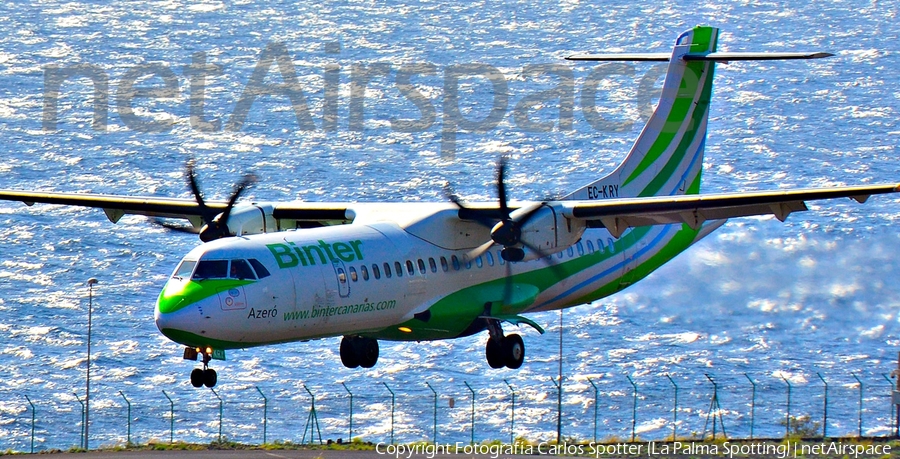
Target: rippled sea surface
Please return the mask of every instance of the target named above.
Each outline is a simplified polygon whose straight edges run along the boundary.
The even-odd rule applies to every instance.
[[[209,2],[147,1],[96,3],[43,1],[0,4],[0,188],[91,193],[190,197],[182,175],[187,159],[196,158],[207,196],[223,200],[240,175],[253,171],[261,182],[248,193],[252,199],[322,201],[439,200],[445,180],[467,199],[492,199],[493,165],[500,154],[511,155],[510,190],[517,199],[540,199],[583,184],[614,168],[636,136],[652,95],[639,82],[659,83],[650,64],[635,64],[599,84],[595,104],[610,128],[595,129],[584,117],[582,90],[595,65],[562,61],[571,51],[667,52],[678,33],[699,23],[721,27],[720,51],[831,51],[836,57],[810,62],[735,63],[717,68],[702,191],[715,192],[898,182],[899,105],[898,2],[728,2],[696,6],[688,2],[544,2]],[[672,433],[673,383],[679,386],[678,436],[703,433],[713,393],[707,373],[718,383],[723,422],[731,436],[782,436],[788,383],[792,391],[791,414],[822,419],[824,380],[829,383],[829,435],[857,433],[861,381],[864,434],[887,434],[890,425],[889,380],[900,346],[898,262],[900,199],[880,196],[861,206],[849,201],[818,203],[782,223],[770,218],[733,220],[688,252],[620,295],[568,310],[563,317],[563,436],[593,439],[595,383],[600,439],[631,437],[633,379],[638,389],[636,432],[642,438],[661,439]],[[176,262],[199,241],[128,216],[113,226],[101,211],[0,202],[0,449],[29,450],[32,400],[37,415],[37,450],[79,445],[86,356],[87,278],[95,277],[90,445],[125,443],[127,399],[133,406],[133,441],[168,440],[170,405],[175,409],[174,439],[211,442],[219,433],[217,395],[190,387],[180,348],[157,333],[152,317],[155,298]],[[233,352],[218,365],[226,438],[261,443],[264,393],[268,399],[268,439],[301,441],[313,392],[324,438],[348,437],[349,389],[354,397],[353,435],[377,442],[391,440],[391,389],[397,394],[394,427],[397,442],[432,439],[433,395],[426,382],[437,391],[438,442],[470,441],[472,386],[476,399],[475,440],[509,439],[510,385],[517,393],[515,436],[555,439],[559,333],[558,313],[534,316],[549,330],[544,336],[523,329],[529,356],[522,370],[489,371],[482,354],[486,335],[435,343],[383,343],[380,364],[370,371],[346,370],[338,361],[338,338]],[[505,76],[507,97],[494,127],[457,134],[452,152],[440,148],[448,139],[445,75],[452,64],[490,64]],[[528,132],[512,111],[521,100],[554,87],[555,76],[532,77],[525,68],[534,64],[558,64],[573,72],[574,100],[571,128],[561,127],[557,101],[533,108],[529,119],[555,123],[550,132]],[[278,68],[295,75],[312,125],[303,128],[286,95],[260,95],[241,116],[242,99],[265,50],[286,50],[259,76],[271,90],[286,82]],[[90,79],[72,76],[60,88],[55,129],[46,125],[47,76],[54,69],[89,69],[98,81],[108,81],[98,125]],[[484,78],[461,79],[458,106],[467,119],[486,119],[501,101]],[[411,80],[434,115],[420,132],[400,132],[390,120],[429,120],[397,87],[398,69],[411,64],[428,64]],[[202,52],[210,69],[203,90],[205,128],[190,120],[199,89],[186,68]],[[165,88],[165,98],[127,98],[130,88]],[[146,132],[134,120],[162,122],[163,132]],[[336,109],[336,125],[323,122],[324,113]],[[337,96],[324,89],[338,75]],[[757,384],[754,413],[751,383]]]

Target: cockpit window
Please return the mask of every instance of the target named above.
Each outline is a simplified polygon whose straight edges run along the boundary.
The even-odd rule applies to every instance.
[[[260,279],[267,277],[271,274],[269,272],[261,262],[256,259],[250,259],[249,261],[255,270],[258,277]]]
[[[178,267],[173,275],[174,278],[184,279],[190,276],[193,270],[197,263],[196,261],[192,261],[184,260]]]
[[[196,280],[209,279],[221,279],[228,278],[228,260],[202,260],[198,263],[192,279]]]
[[[236,259],[231,261],[230,274],[230,278],[243,280],[246,279],[257,279],[253,271],[247,261],[242,259]]]

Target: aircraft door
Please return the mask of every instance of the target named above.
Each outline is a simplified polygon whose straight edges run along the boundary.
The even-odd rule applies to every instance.
[[[348,271],[343,262],[339,260],[336,260],[332,262],[335,273],[336,279],[338,283],[338,292],[340,297],[345,298],[349,297],[350,293],[350,279]]]

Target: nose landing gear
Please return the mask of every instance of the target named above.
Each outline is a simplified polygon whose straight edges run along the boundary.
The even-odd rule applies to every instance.
[[[185,348],[184,359],[189,360],[197,360],[198,356],[202,355],[203,369],[195,368],[190,375],[190,381],[193,387],[198,388],[205,386],[212,389],[217,383],[217,372],[207,366],[212,359],[212,354],[193,348]]]

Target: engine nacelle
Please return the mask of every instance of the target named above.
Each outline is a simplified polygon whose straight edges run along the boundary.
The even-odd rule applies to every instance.
[[[229,232],[232,236],[238,236],[252,234],[258,234],[270,232],[275,232],[279,230],[277,222],[273,216],[273,206],[266,204],[252,204],[233,208],[227,223]]]
[[[574,220],[564,217],[561,208],[556,208],[551,204],[542,204],[521,228],[521,239],[526,253],[525,260],[533,260],[559,252],[575,244],[582,236],[586,228],[586,223],[581,220]],[[526,206],[511,213],[511,217],[514,221],[520,216],[533,211],[534,207]],[[540,249],[541,255],[529,249],[529,247]]]

